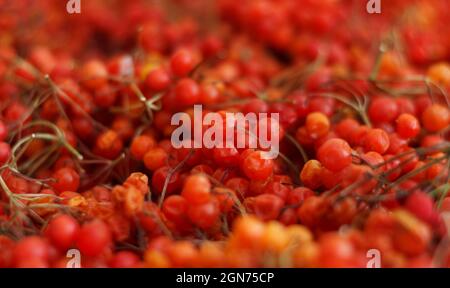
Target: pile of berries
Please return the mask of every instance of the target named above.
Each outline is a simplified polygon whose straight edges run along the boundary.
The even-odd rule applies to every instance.
[[[81,267],[367,267],[369,251],[379,251],[381,267],[450,267],[449,227],[450,223],[450,43],[448,22],[450,7],[446,0],[384,0],[381,15],[366,13],[365,1],[257,0],[244,3],[233,0],[202,0],[128,1],[82,0],[81,14],[69,14],[60,0],[0,2],[0,198],[0,267],[66,267],[73,264],[70,254],[78,250]],[[173,131],[172,116],[179,111],[193,116],[195,104],[202,104],[203,113],[215,112],[225,118],[227,112],[280,113],[280,151],[276,160],[263,157],[264,147],[175,148],[171,140]]]

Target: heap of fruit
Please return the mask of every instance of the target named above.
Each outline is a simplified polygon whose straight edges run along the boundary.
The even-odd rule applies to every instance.
[[[449,267],[450,163],[450,43],[448,22],[450,7],[446,0],[384,0],[381,15],[367,13],[364,1],[257,0],[244,3],[234,0],[160,1],[158,6],[150,1],[81,1],[81,14],[67,14],[64,1],[51,0],[33,1],[0,1],[0,198],[0,267],[67,267],[69,250],[78,249],[82,267],[367,267],[369,251],[379,251],[382,267]],[[204,112],[279,113],[281,126],[280,153],[276,159],[265,159],[260,148],[173,148],[171,116],[178,112],[193,113],[193,104],[202,104]]]

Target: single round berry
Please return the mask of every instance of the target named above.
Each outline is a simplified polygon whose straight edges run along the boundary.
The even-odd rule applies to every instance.
[[[168,72],[161,68],[159,68],[150,72],[147,76],[145,82],[146,86],[152,91],[155,92],[159,92],[164,90],[168,88],[170,84],[171,80],[170,76]]]
[[[324,114],[320,112],[315,112],[311,113],[307,116],[305,126],[308,133],[312,139],[317,139],[326,135],[328,132],[330,128],[330,123],[328,117]]]
[[[60,215],[51,220],[45,229],[45,234],[52,244],[64,252],[68,249],[74,244],[80,230],[80,227],[77,221],[72,217],[68,215]]]
[[[189,218],[193,224],[202,229],[206,230],[212,228],[218,221],[220,214],[220,206],[218,201],[216,198],[212,198],[207,202],[202,204],[194,205],[190,206],[187,213]]]
[[[380,129],[370,129],[365,136],[364,141],[364,147],[367,152],[372,151],[379,152],[377,153],[383,154],[387,151],[390,145],[390,141],[389,136],[384,130]]]
[[[450,110],[443,106],[438,104],[434,104],[425,110],[422,115],[422,123],[425,129],[431,132],[437,132],[443,129],[448,127],[450,124]]]
[[[425,193],[421,192],[414,192],[407,198],[405,204],[405,208],[415,215],[420,219],[427,222],[431,219],[434,210],[433,209],[434,204],[433,200],[430,196]]]
[[[195,66],[196,64],[195,62],[194,55],[190,52],[186,50],[180,50],[173,55],[170,60],[170,66],[174,74],[179,77],[183,77],[187,75]]]
[[[199,85],[193,80],[189,78],[183,78],[176,84],[175,89],[175,99],[177,103],[183,106],[191,106],[195,104],[200,102],[200,96],[201,98]]]
[[[185,181],[181,195],[186,199],[188,203],[194,205],[206,203],[210,200],[211,192],[211,184],[209,179],[205,175],[199,174],[194,175],[189,175]]]
[[[262,151],[254,151],[246,156],[241,165],[241,169],[248,178],[252,180],[264,180],[269,178],[273,174],[274,166],[273,160],[269,159],[264,159],[263,156]]]
[[[148,170],[154,171],[162,167],[167,164],[168,154],[164,149],[159,147],[154,147],[156,148],[150,148],[145,154],[143,160],[145,165]]]
[[[413,138],[417,136],[419,134],[420,130],[420,124],[416,117],[410,114],[402,114],[397,118],[396,123],[396,131],[398,135],[406,139]]]
[[[164,200],[161,210],[165,217],[170,221],[174,223],[180,228],[179,226],[185,226],[187,221],[186,215],[189,204],[183,196],[177,195],[171,195]]]
[[[321,164],[326,168],[334,172],[338,172],[347,167],[352,163],[352,150],[348,143],[341,139],[335,138],[329,140],[322,145],[319,149],[317,153],[317,157]]]
[[[102,87],[107,84],[108,80],[108,71],[105,65],[101,61],[97,60],[91,60],[83,65],[81,69],[81,74],[82,84],[86,87],[93,90],[98,89]]]
[[[263,194],[255,197],[251,207],[255,215],[261,220],[268,221],[277,219],[284,205],[284,201],[279,196],[271,194]]]
[[[97,256],[103,252],[112,242],[112,235],[110,229],[103,221],[97,219],[83,225],[80,230],[76,241],[76,245],[82,254],[89,257],[93,257]]]
[[[52,185],[53,188],[57,191],[61,193],[62,192],[68,191],[75,192],[78,190],[80,183],[80,177],[78,173],[72,168],[68,167],[64,167],[64,168],[59,169],[54,173],[52,177],[56,180],[55,181]]]
[[[351,141],[351,136],[360,126],[360,124],[355,120],[351,118],[346,118],[337,124],[335,128],[335,133],[341,138],[347,141]]]
[[[200,99],[201,103],[206,105],[210,105],[214,104],[218,102],[221,96],[219,91],[213,84],[210,84],[206,85],[202,85],[200,93]]]
[[[143,160],[144,155],[152,148],[156,147],[156,142],[153,137],[146,135],[140,135],[133,139],[130,149],[131,154],[137,159],[139,160]]]
[[[399,109],[396,102],[393,98],[385,97],[378,97],[373,100],[369,107],[368,113],[371,120],[376,123],[388,123],[396,119],[399,113]]]
[[[313,159],[308,161],[307,161],[303,167],[300,173],[300,178],[303,184],[304,185],[309,188],[314,189],[315,189],[321,186],[322,167],[322,164],[318,161]]]
[[[123,142],[119,135],[115,131],[111,130],[107,130],[101,134],[97,137],[94,149],[94,153],[105,158],[110,159],[114,159],[119,156],[119,155],[122,150],[123,146]]]
[[[49,256],[50,248],[47,242],[43,238],[36,236],[30,236],[25,238],[24,238],[17,243],[14,248],[12,252],[12,257],[13,261],[16,265],[20,265],[23,261],[32,260],[40,260],[45,263],[49,260]]]

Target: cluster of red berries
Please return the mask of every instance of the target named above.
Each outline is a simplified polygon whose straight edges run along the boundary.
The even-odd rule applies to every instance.
[[[69,15],[58,0],[37,1],[23,9],[28,1],[11,1],[0,13],[0,267],[64,267],[73,262],[66,252],[73,250],[80,252],[80,267],[366,267],[368,250],[380,251],[382,267],[450,267],[450,251],[447,228],[450,220],[450,140],[450,42],[440,34],[448,30],[449,7],[445,0],[384,1],[382,15],[367,15],[365,1],[259,0],[243,4],[233,0],[207,1],[163,1],[160,8],[141,1],[84,1],[81,14]],[[225,118],[227,112],[280,113],[280,153],[276,159],[265,159],[262,149],[250,147],[175,148],[170,138],[175,128],[171,123],[173,114],[183,111],[194,118],[194,104],[202,104],[202,113],[215,112]],[[25,10],[20,18],[12,11]]]

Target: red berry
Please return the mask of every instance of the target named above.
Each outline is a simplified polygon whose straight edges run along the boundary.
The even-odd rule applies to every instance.
[[[252,198],[253,203],[249,204],[255,215],[259,218],[265,221],[274,220],[278,218],[282,209],[284,205],[284,201],[279,197],[275,195],[271,194],[264,194],[257,196],[253,200]]]
[[[360,126],[360,124],[355,120],[351,118],[346,118],[340,122],[336,125],[335,130],[336,134],[341,138],[347,141],[351,141],[351,136]]]
[[[390,140],[388,135],[384,130],[380,129],[372,129],[367,132],[367,133],[364,139],[364,147],[366,151],[374,151],[383,154],[388,150],[390,144]]]
[[[378,97],[373,100],[369,107],[368,113],[371,120],[376,123],[381,123],[385,122],[388,123],[396,119],[399,112],[399,109],[396,102],[393,98],[383,97]]]
[[[262,151],[253,151],[244,159],[241,165],[241,169],[248,178],[252,180],[264,180],[268,178],[273,174],[274,166],[273,160],[269,159],[262,159]]]
[[[202,229],[206,230],[211,228],[218,222],[220,214],[220,206],[218,200],[215,198],[211,198],[211,200],[205,203],[197,205],[190,206],[188,210],[188,216],[192,223]]]
[[[121,251],[116,253],[110,261],[110,265],[108,265],[112,268],[132,268],[136,267],[140,260],[138,256],[134,253],[129,251]]]
[[[200,99],[201,103],[207,105],[211,105],[217,103],[221,96],[219,90],[212,84],[208,84],[210,85],[202,85],[200,95]]]
[[[173,55],[170,60],[170,64],[172,71],[175,75],[179,77],[183,77],[187,75],[195,66],[196,65],[195,60],[193,54],[186,50],[180,50]]]
[[[214,148],[213,151],[213,157],[215,162],[220,165],[228,167],[232,167],[238,165],[240,156],[238,151],[236,148],[232,147],[233,148],[229,148],[223,147],[225,148]]]
[[[308,115],[306,119],[306,123],[305,124],[306,130],[312,139],[317,139],[324,136],[328,133],[330,127],[330,123],[328,118],[325,114],[318,112],[313,112]]]
[[[8,161],[11,156],[11,148],[9,144],[4,142],[0,142],[0,165],[2,165],[6,163]]]
[[[92,90],[98,89],[102,87],[107,84],[108,80],[108,71],[105,65],[101,61],[95,60],[91,60],[83,65],[80,72],[83,85]]]
[[[51,242],[55,246],[64,251],[70,248],[74,243],[79,232],[80,227],[77,221],[72,217],[68,215],[60,215],[51,220],[47,226],[45,230],[45,235]]]
[[[3,141],[7,138],[8,134],[8,129],[6,125],[5,125],[3,121],[0,121],[0,141]]]
[[[161,167],[162,167],[167,164],[168,154],[164,149],[159,147],[154,147],[156,148],[150,148],[146,153],[144,156],[143,160],[145,165],[148,170],[154,171]]]
[[[169,73],[168,73],[163,69],[161,67],[150,72],[146,78],[145,83],[148,88],[154,92],[159,92],[164,90],[167,89],[170,84],[171,80]]]
[[[315,195],[315,194],[311,189],[304,187],[299,187],[290,191],[289,196],[288,194],[288,199],[287,203],[293,205],[300,204],[305,200],[310,197]]]
[[[152,184],[155,189],[155,192],[158,194],[162,193],[166,179],[170,176],[170,172],[172,168],[168,166],[163,166],[155,171],[153,174],[152,179]],[[172,173],[167,185],[166,192],[168,194],[172,193],[179,188],[180,182],[179,176],[180,178],[180,176],[178,172],[174,172],[176,173]]]
[[[209,179],[205,176],[201,174],[193,175],[188,176],[184,184],[183,190],[182,190],[181,194],[190,204],[194,205],[206,203],[210,200],[211,185]]]
[[[407,209],[417,217],[422,220],[426,222],[430,221],[434,213],[433,207],[434,205],[433,200],[428,194],[421,192],[414,192],[407,198],[405,204],[405,208]]]
[[[420,131],[420,124],[416,117],[410,114],[402,114],[397,118],[396,123],[396,132],[402,137],[407,139],[416,137]]]
[[[450,110],[442,105],[434,104],[425,110],[422,115],[422,121],[424,128],[431,132],[437,132],[448,127],[450,124]]]
[[[24,238],[17,243],[13,250],[13,261],[16,265],[21,266],[20,263],[24,264],[23,261],[32,260],[38,260],[43,261],[43,264],[49,260],[49,254],[50,248],[48,244],[44,239],[37,236],[30,236],[25,238]]]
[[[187,216],[188,203],[184,197],[177,195],[172,195],[167,197],[163,203],[162,208],[162,212],[166,218],[176,224],[180,228],[180,226],[184,226],[188,225],[186,216]]]
[[[120,137],[115,131],[111,130],[107,130],[98,136],[96,140],[94,151],[97,155],[99,155],[108,159],[114,159],[119,156],[120,152],[122,151],[123,145],[122,139]]]
[[[146,135],[140,135],[133,139],[133,140],[130,147],[130,151],[133,156],[138,160],[142,160],[144,156],[150,149],[155,147],[156,146],[156,142],[153,137]]]
[[[92,257],[96,256],[100,254],[111,244],[112,240],[112,235],[110,230],[108,226],[102,221],[97,219],[87,223],[82,226],[80,230],[79,235],[76,242],[77,247],[80,249],[81,254],[87,256]]]
[[[193,80],[189,78],[183,78],[176,84],[175,89],[175,99],[177,103],[183,106],[191,106],[195,104],[200,102],[200,89],[197,83]]]
[[[317,157],[321,164],[326,168],[332,171],[337,172],[349,166],[352,162],[352,149],[345,140],[335,138],[329,140],[322,145],[319,149],[317,153]]]
[[[54,173],[52,177],[56,180],[55,181],[52,185],[53,188],[59,192],[63,192],[68,191],[75,192],[78,190],[80,182],[80,178],[78,173],[72,168],[68,167],[65,167],[58,170]]]

